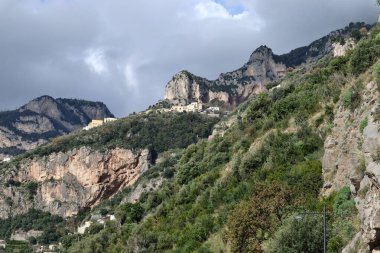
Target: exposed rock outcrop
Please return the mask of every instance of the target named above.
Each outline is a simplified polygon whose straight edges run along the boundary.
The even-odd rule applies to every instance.
[[[30,150],[43,143],[49,138],[68,133],[74,130],[81,128],[86,125],[93,119],[100,119],[113,116],[105,105],[100,102],[93,102],[81,100],[69,99],[57,99],[47,96],[42,96],[31,101],[17,110],[12,111],[0,112],[0,162],[4,156],[13,156],[26,150]]]
[[[377,101],[379,94],[376,90],[376,86],[374,82],[369,82],[362,93],[362,102],[359,107],[352,112],[339,103],[335,111],[335,115],[334,126],[331,133],[327,138],[325,142],[325,151],[323,159],[323,172],[325,183],[325,189],[322,191],[327,195],[334,191],[336,191],[346,185],[350,186],[359,214],[361,221],[361,240],[369,249],[363,249],[363,253],[380,246],[380,138],[380,122],[375,120],[375,112],[380,109]],[[363,132],[361,134],[360,125],[362,125]],[[368,118],[368,124],[362,123],[367,121]]]
[[[30,160],[23,161],[18,167],[8,171],[4,181],[0,188],[0,218],[4,218],[19,213],[23,213],[32,207],[44,210],[65,217],[75,215],[80,208],[91,207],[108,198],[117,192],[131,185],[139,178],[140,174],[146,171],[149,167],[150,155],[148,150],[133,152],[129,150],[117,148],[104,153],[92,150],[86,147],[82,147],[65,153],[54,153],[46,157]],[[28,187],[32,183],[38,185],[33,194]]]
[[[251,55],[249,61],[241,68],[235,71],[221,74],[217,80],[211,81],[194,75],[186,71],[182,71],[178,73],[170,80],[165,89],[165,94],[164,98],[175,104],[188,104],[194,101],[206,103],[216,100],[222,102],[227,105],[235,105],[247,99],[252,94],[259,93],[265,89],[264,85],[279,78],[285,74],[287,67],[283,64],[275,61],[273,51],[265,46],[261,46]]]
[[[266,90],[265,86],[266,84],[277,80],[286,74],[289,68],[295,68],[306,63],[312,63],[331,53],[334,47],[339,54],[345,53],[351,45],[351,41],[345,48],[338,48],[337,43],[333,48],[333,42],[338,38],[349,41],[352,30],[362,27],[370,28],[370,26],[360,23],[352,23],[344,29],[337,30],[322,38],[313,42],[307,46],[298,48],[286,54],[280,55],[275,55],[269,47],[261,46],[252,53],[247,63],[242,67],[234,71],[220,74],[218,79],[211,81],[201,77],[196,76],[186,71],[182,71],[176,74],[166,85],[164,98],[173,104],[180,104],[185,105],[194,102],[208,103],[214,101],[222,102],[227,107],[233,107],[246,100],[250,95],[259,93]]]
[[[333,53],[334,57],[338,57],[345,56],[348,51],[353,49],[355,46],[355,42],[352,38],[349,39],[343,43],[339,43],[337,42],[333,43]]]

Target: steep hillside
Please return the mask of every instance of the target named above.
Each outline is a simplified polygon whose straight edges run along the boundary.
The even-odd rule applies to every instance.
[[[71,253],[132,252],[265,252],[271,253],[294,252],[323,252],[323,220],[321,214],[325,205],[327,212],[327,252],[372,252],[379,247],[379,173],[378,162],[380,103],[378,99],[380,88],[380,27],[375,27],[368,33],[363,31],[355,40],[355,48],[338,57],[328,54],[300,66],[267,84],[271,89],[248,97],[233,113],[220,120],[194,113],[155,113],[135,115],[89,131],[56,138],[47,144],[16,158],[10,163],[2,166],[0,197],[1,210],[0,235],[7,238],[17,229],[27,230],[40,228],[45,234],[36,240],[47,242],[62,242],[62,251]],[[323,48],[323,39],[312,47],[295,51],[286,66],[305,61],[304,53]],[[40,209],[64,216],[77,215],[63,220],[33,208]],[[91,224],[83,234],[75,234],[78,225]],[[38,225],[45,218],[52,228],[49,232]],[[256,53],[271,53],[270,49],[262,46]],[[191,80],[199,84],[206,81],[192,75]],[[37,225],[30,224],[30,217],[36,217]],[[277,63],[273,58],[266,67]]]
[[[376,217],[378,189],[376,184],[377,160],[373,149],[378,145],[378,127],[373,124],[379,105],[377,100],[379,91],[373,67],[380,57],[379,28],[362,38],[354,50],[341,57],[334,58],[327,56],[316,63],[286,75],[275,89],[255,96],[238,108],[233,116],[234,123],[208,141],[203,140],[174,155],[169,154],[149,171],[144,174],[130,190],[119,195],[112,201],[102,204],[91,213],[114,213],[121,225],[110,223],[95,233],[90,230],[77,242],[69,244],[68,252],[323,252],[323,224],[321,215],[306,215],[305,213],[321,213],[324,203],[327,209],[328,239],[328,252],[341,252],[346,245],[350,243],[344,252],[366,252],[378,247]],[[359,182],[363,179],[352,180],[346,171],[356,164],[349,152],[356,152],[352,144],[360,144],[355,137],[361,130],[364,134],[363,146],[366,165],[359,170],[364,179],[360,185],[368,190],[364,193],[358,193],[359,188],[349,187],[352,182]],[[339,157],[337,172],[330,175],[326,157],[333,147],[348,145],[344,150],[331,151]],[[324,187],[326,194],[323,198],[319,191]],[[366,231],[375,237],[368,241]],[[64,237],[70,241],[74,238]]]
[[[244,101],[250,96],[261,92],[266,89],[265,85],[269,83],[277,80],[286,75],[286,73],[303,64],[315,62],[331,52],[334,48],[333,44],[337,42],[342,43],[348,43],[348,38],[353,37],[360,37],[359,29],[364,27],[368,30],[371,26],[360,23],[352,23],[344,29],[335,31],[324,37],[315,41],[308,46],[298,48],[286,54],[280,55],[275,55],[269,47],[262,46],[255,50],[251,55],[247,63],[242,67],[234,71],[226,73],[222,73],[217,80],[211,81],[194,75],[186,71],[182,71],[176,74],[166,85],[164,98],[174,104],[188,104],[195,101],[206,103],[221,102],[227,107],[234,107]]]
[[[20,156],[15,157],[11,162],[0,165],[1,175],[0,182],[0,218],[6,218],[13,215],[22,214],[33,208],[39,209],[65,217],[76,215],[82,208],[91,208],[118,192],[131,185],[155,162],[158,154],[170,149],[184,148],[202,138],[208,137],[214,124],[219,120],[215,118],[210,118],[197,114],[153,114],[132,116],[86,131],[78,132],[56,138],[45,144]]]
[[[113,115],[103,103],[86,101],[82,100],[54,98],[47,96],[42,96],[31,101],[17,110],[0,112],[0,159],[4,156],[12,156],[34,148],[43,143],[50,138],[64,134],[83,127],[89,123],[93,119],[101,119],[107,117],[114,117]]]

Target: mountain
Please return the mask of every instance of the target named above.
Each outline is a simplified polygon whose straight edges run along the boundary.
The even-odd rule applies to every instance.
[[[275,88],[251,95],[223,118],[216,118],[202,113],[150,111],[128,117],[87,131],[75,132],[55,138],[36,148],[14,158],[11,162],[0,165],[0,239],[10,239],[19,234],[39,232],[36,238],[29,238],[25,244],[35,246],[61,243],[63,252],[75,253],[90,252],[276,252],[323,252],[325,223],[327,232],[327,252],[376,252],[380,246],[380,207],[379,203],[380,157],[380,24],[369,30],[360,28],[360,36],[354,36],[359,30],[352,30],[351,37],[343,39],[353,41],[353,48],[341,51],[339,56],[329,53],[318,59],[308,61],[278,79]],[[292,62],[305,62],[304,53],[298,53]],[[186,73],[196,83],[205,81]],[[271,52],[268,48],[262,47],[255,52]],[[340,45],[342,38],[336,38]]]
[[[171,114],[167,115],[153,114],[136,115],[100,126],[87,131],[74,132],[70,134],[54,138],[50,141],[38,147],[12,159],[9,163],[4,163],[0,168],[2,172],[0,179],[0,203],[7,199],[13,202],[12,206],[2,205],[0,209],[0,218],[7,218],[10,212],[17,214],[23,213],[29,209],[36,208],[65,217],[76,215],[81,209],[93,207],[134,183],[157,159],[157,155],[171,149],[184,148],[195,142],[200,138],[207,138],[218,119],[197,114],[187,113],[189,114]],[[32,183],[36,186],[33,192],[24,189]]]
[[[369,30],[371,26],[363,23],[352,23],[343,29],[332,32],[328,35],[311,43],[310,45],[298,48],[293,50],[287,54],[279,55],[274,54],[272,50],[266,46],[261,46],[252,53],[247,63],[240,68],[234,71],[220,74],[218,79],[211,81],[193,74],[185,70],[175,74],[165,87],[165,92],[164,99],[174,104],[188,104],[192,102],[213,103],[221,102],[226,107],[234,107],[244,101],[250,96],[261,92],[265,90],[267,84],[278,80],[294,69],[304,64],[315,62],[331,52],[341,41],[348,43],[350,37],[354,36],[359,29],[364,27]]]
[[[72,99],[65,99],[61,98],[55,99],[49,96],[42,96],[33,100],[16,110],[0,112],[0,156],[12,156],[33,148],[45,142],[50,138],[68,133],[85,126],[93,119],[101,119],[107,117],[114,117],[113,115],[103,103]]]

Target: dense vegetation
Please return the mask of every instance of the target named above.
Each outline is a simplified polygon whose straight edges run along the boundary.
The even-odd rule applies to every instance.
[[[122,220],[120,229],[114,224],[96,233],[84,236],[80,242],[72,245],[67,252],[132,252],[138,249],[142,252],[222,252],[227,246],[233,252],[323,252],[322,215],[300,216],[304,212],[321,213],[323,204],[327,205],[328,214],[328,252],[339,252],[358,230],[355,207],[348,188],[344,188],[339,192],[326,199],[321,199],[318,194],[322,185],[320,160],[324,136],[330,131],[333,118],[333,108],[336,103],[341,103],[348,109],[354,110],[360,103],[360,81],[350,89],[345,88],[345,84],[356,78],[351,75],[358,76],[371,67],[378,59],[380,52],[375,46],[380,45],[380,41],[375,39],[378,30],[374,29],[369,37],[361,39],[356,50],[344,57],[324,59],[307,71],[301,69],[288,75],[283,82],[281,89],[276,89],[271,93],[258,95],[238,111],[238,121],[221,137],[217,137],[210,141],[200,141],[188,147],[176,161],[168,163],[160,169],[161,173],[166,168],[174,172],[157,191],[145,193],[136,204],[115,204],[102,206],[109,212],[117,213]],[[367,122],[363,118],[362,129]]]
[[[77,147],[86,146],[99,150],[105,150],[117,147],[135,150],[136,149],[148,148],[152,151],[153,155],[170,149],[179,148],[184,148],[202,138],[205,138],[210,135],[213,127],[220,119],[205,116],[194,113],[170,113],[166,114],[154,113],[148,114],[134,115],[90,130],[86,132],[82,131],[59,137],[51,140],[50,142],[20,156],[15,158],[12,162],[3,166],[10,167],[18,163],[23,159],[31,157],[39,157],[48,155],[54,152],[62,152],[70,150]]]
[[[239,108],[237,122],[227,130],[223,137],[216,137],[211,141],[202,140],[186,148],[178,159],[170,162],[160,168],[161,176],[165,168],[173,172],[158,190],[143,194],[138,203],[103,205],[106,211],[116,213],[122,222],[119,229],[116,224],[110,225],[96,233],[85,235],[79,243],[71,244],[67,252],[132,252],[136,250],[143,252],[221,252],[228,246],[232,252],[278,252],[279,244],[288,252],[323,252],[322,220],[320,215],[299,217],[304,212],[321,213],[323,204],[327,205],[328,215],[329,233],[328,252],[339,252],[358,230],[354,203],[351,199],[349,189],[344,187],[339,193],[331,195],[328,199],[321,199],[318,194],[322,185],[320,160],[324,136],[330,131],[333,118],[333,109],[336,103],[341,103],[348,109],[354,110],[360,103],[360,81],[350,89],[345,88],[345,84],[356,78],[351,75],[359,76],[376,62],[380,54],[373,46],[380,44],[374,39],[378,31],[375,29],[370,37],[362,39],[356,50],[344,57],[334,58],[327,57],[308,70],[300,69],[291,74],[283,81],[281,89],[276,89],[271,93],[258,95],[243,107]],[[356,52],[366,52],[365,56]]]
[[[5,220],[0,220],[0,239],[10,239],[11,234],[19,230],[24,231],[35,230],[44,232],[41,236],[37,238],[33,238],[34,243],[38,242],[45,244],[58,241],[58,239],[69,231],[65,228],[65,223],[61,217],[54,215],[38,210],[34,209],[30,209],[27,213],[21,215],[17,215]]]
[[[133,149],[147,147],[159,153],[176,148],[175,155],[166,155],[140,179],[147,181],[162,177],[164,181],[160,187],[144,192],[136,203],[127,203],[123,201],[132,189],[127,189],[92,211],[104,214],[111,213],[116,215],[118,221],[109,221],[105,226],[93,225],[79,239],[77,235],[67,235],[60,238],[65,250],[72,253],[125,252],[224,252],[227,248],[232,252],[323,252],[322,218],[320,214],[325,204],[327,209],[328,239],[328,253],[340,252],[358,230],[356,209],[347,186],[327,198],[320,197],[320,190],[323,184],[320,159],[322,155],[324,139],[331,129],[334,117],[334,108],[338,103],[346,110],[355,110],[361,103],[362,74],[372,75],[372,69],[377,79],[379,71],[376,65],[380,56],[379,28],[374,28],[370,35],[366,35],[359,41],[357,48],[343,57],[334,58],[328,56],[311,66],[306,66],[289,73],[281,83],[281,87],[267,94],[259,94],[237,109],[235,123],[222,135],[216,136],[211,140],[197,139],[209,135],[215,121],[195,114],[160,114],[138,115],[92,130],[85,134],[74,134],[68,137],[61,137],[35,151],[34,155],[44,155],[82,145],[104,149],[120,146]],[[368,123],[363,118],[362,129]],[[316,213],[311,216],[304,213]]]

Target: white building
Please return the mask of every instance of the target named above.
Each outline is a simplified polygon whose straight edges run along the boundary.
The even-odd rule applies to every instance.
[[[85,224],[77,228],[78,235],[79,234],[84,234],[87,228],[89,228],[92,224],[94,222],[90,221],[87,221],[84,223]]]
[[[11,160],[11,158],[7,157],[3,159],[3,162],[10,162]]]
[[[97,127],[109,122],[112,122],[117,120],[117,118],[106,118],[102,119],[93,119],[87,126],[82,129],[85,130],[89,130],[95,127]]]
[[[104,123],[112,122],[117,120],[117,118],[104,118]]]
[[[220,108],[218,107],[210,107],[206,110],[212,112],[219,112],[220,110]]]
[[[172,106],[171,111],[184,112],[198,112],[202,111],[203,106],[202,103],[198,102],[192,102],[191,104],[187,105],[176,105]]]

